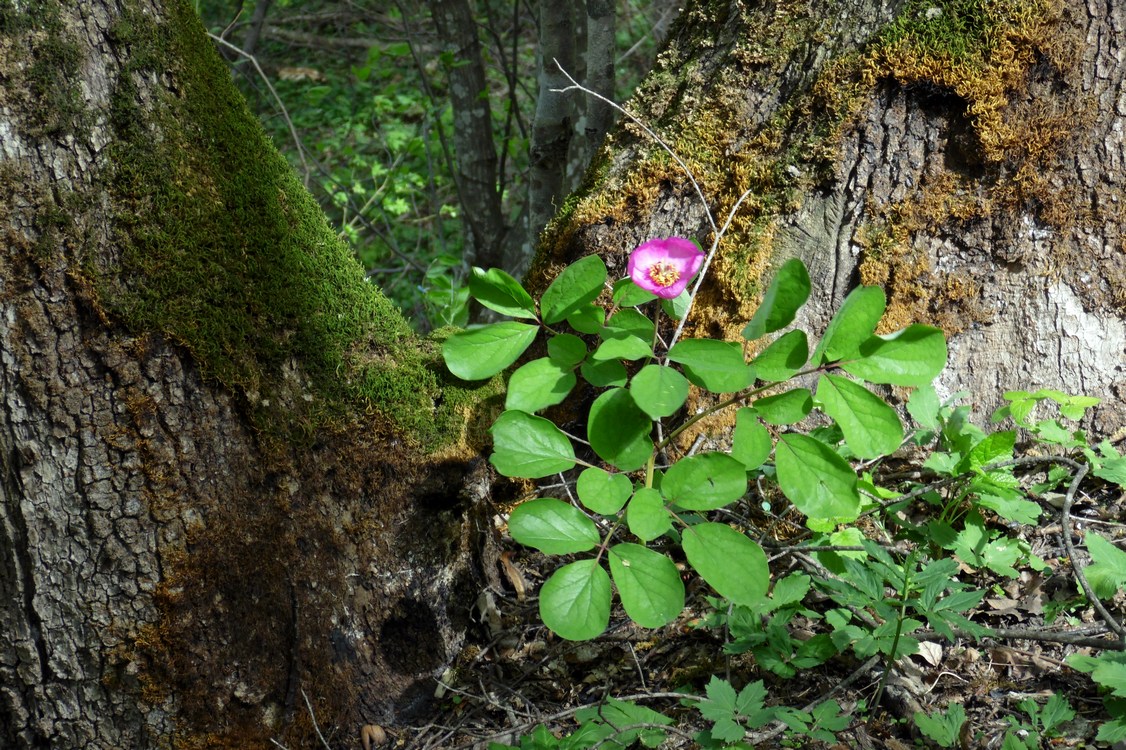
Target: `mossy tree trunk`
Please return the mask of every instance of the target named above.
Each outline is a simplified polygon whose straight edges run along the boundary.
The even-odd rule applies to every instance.
[[[750,193],[723,244],[694,323],[699,332],[737,339],[771,270],[787,257],[801,256],[811,268],[815,288],[805,322],[816,333],[849,290],[860,282],[885,286],[889,299],[888,330],[916,321],[940,324],[951,338],[950,368],[941,380],[945,395],[968,389],[979,419],[986,419],[1006,390],[1048,387],[1105,398],[1094,425],[1105,433],[1126,425],[1126,128],[1125,2],[1073,3],[1062,0],[775,0],[766,2],[716,1],[688,3],[652,73],[626,107],[653,128],[688,162],[720,223],[745,189]],[[582,188],[570,198],[547,234],[530,281],[541,288],[561,264],[577,255],[598,251],[623,276],[627,252],[648,237],[678,234],[710,242],[713,234],[694,189],[677,166],[633,125],[616,130]]]
[[[362,725],[400,720],[432,697],[435,675],[456,657],[481,583],[477,510],[489,488],[476,454],[474,414],[495,390],[444,383],[436,344],[418,339],[363,274],[246,109],[186,0],[8,1],[0,2],[0,521],[0,747],[267,747],[271,737],[293,748],[316,744],[306,697],[320,725],[357,745]]]

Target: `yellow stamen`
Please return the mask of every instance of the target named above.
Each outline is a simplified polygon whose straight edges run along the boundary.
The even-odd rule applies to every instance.
[[[650,279],[659,286],[664,287],[668,287],[675,283],[680,277],[680,271],[672,264],[663,261],[659,261],[650,266],[648,274]]]

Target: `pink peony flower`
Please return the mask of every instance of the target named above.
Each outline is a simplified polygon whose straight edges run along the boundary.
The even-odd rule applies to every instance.
[[[637,286],[664,299],[671,299],[680,295],[701,267],[706,255],[690,241],[677,236],[666,239],[652,239],[638,246],[630,255],[628,266],[629,276]]]

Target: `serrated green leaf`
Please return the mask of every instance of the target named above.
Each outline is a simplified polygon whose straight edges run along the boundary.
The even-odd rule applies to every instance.
[[[523,288],[517,280],[502,270],[497,268],[486,270],[474,266],[469,279],[469,290],[471,295],[486,307],[502,314],[520,318],[536,318],[535,304],[532,298]]]
[[[755,411],[762,420],[773,425],[786,425],[796,423],[808,416],[813,406],[811,393],[806,388],[795,388],[776,395],[761,397],[755,400],[753,404]]]
[[[664,730],[652,727],[672,724],[673,720],[653,710],[632,702],[609,698],[602,704],[586,708],[576,712],[576,719],[584,726],[604,726],[608,731],[604,738],[612,737],[612,740],[602,746],[609,749],[632,747],[635,742],[639,742],[646,747],[653,748],[659,747],[665,740],[667,735]],[[597,741],[576,746],[567,750],[585,750],[597,744]],[[621,731],[626,727],[642,727],[646,727]]]
[[[586,508],[603,515],[614,515],[625,506],[633,490],[631,481],[626,475],[618,473],[613,474],[597,467],[589,467],[579,475],[576,485],[576,489],[579,499]]]
[[[609,360],[599,361],[589,360],[583,362],[580,368],[580,373],[587,382],[596,387],[625,386],[628,381],[628,374],[623,364],[618,360]]]
[[[577,382],[575,374],[568,369],[561,367],[548,357],[529,361],[513,372],[509,380],[505,404],[506,409],[532,413],[562,402]]]
[[[448,368],[456,376],[465,380],[478,380],[492,377],[514,363],[535,339],[539,329],[535,326],[512,321],[508,321],[457,332],[448,338],[442,345],[442,354]]]
[[[571,442],[551,421],[519,411],[505,411],[491,428],[494,444],[490,461],[502,475],[511,477],[538,478],[568,470],[574,466],[576,461]]]
[[[548,357],[557,364],[562,367],[572,368],[578,365],[585,359],[587,352],[586,344],[578,337],[571,334],[560,334],[551,337],[547,343]]]
[[[746,469],[743,464],[725,453],[709,452],[681,459],[667,470],[661,484],[660,492],[665,498],[683,509],[701,511],[721,508],[742,497],[747,487]]]
[[[805,332],[800,330],[792,330],[781,336],[756,356],[752,363],[758,378],[764,381],[782,381],[787,380],[804,367],[808,359],[808,344]]]
[[[808,298],[811,288],[809,275],[804,263],[800,259],[794,258],[785,262],[778,271],[767,290],[761,303],[742,333],[743,337],[749,340],[755,340],[766,334],[782,328],[792,322],[797,312]]]
[[[638,489],[630,501],[626,513],[626,521],[631,533],[643,541],[648,542],[661,536],[672,528],[670,515],[665,506],[665,502],[658,490],[651,488],[643,487]]]
[[[798,434],[784,434],[776,444],[775,457],[778,483],[784,494],[802,513],[811,518],[833,518],[853,521],[859,514],[861,502],[855,474],[849,464],[827,445],[813,438]]]
[[[689,380],[698,386],[714,393],[728,393],[740,391],[748,386],[754,380],[754,370],[744,362],[742,350],[737,344],[713,339],[685,339],[674,345],[668,352],[668,359],[682,365]]]
[[[765,554],[760,546],[741,533],[724,524],[705,522],[686,528],[682,535],[682,546],[689,563],[717,593],[737,604],[752,606],[764,599],[769,583],[769,570]]]
[[[902,425],[895,410],[880,398],[859,384],[846,378],[825,373],[820,378],[817,390],[817,398],[821,403],[823,411],[836,421],[844,434],[845,442],[855,455],[861,458],[875,458],[893,453],[902,443],[904,435]]]
[[[545,582],[540,591],[539,607],[541,618],[546,626],[562,638],[569,640],[589,640],[601,634],[608,626],[611,603],[611,585],[608,573],[594,560],[580,560],[561,567]]]
[[[957,469],[960,473],[981,471],[984,467],[992,463],[1012,458],[1016,434],[1014,430],[993,433],[978,441],[958,465]]]
[[[608,555],[611,575],[617,587],[623,607],[632,620],[643,627],[652,628],[660,627],[674,620],[683,611],[685,600],[685,589],[675,564],[666,556],[638,544],[625,543],[609,548]]]
[[[1100,685],[1111,690],[1112,695],[1121,698],[1126,696],[1126,664],[1116,660],[1101,659],[1091,674],[1092,679]]]
[[[552,498],[537,498],[518,505],[509,516],[508,529],[513,539],[519,543],[539,550],[547,554],[568,554],[587,551],[594,548],[601,540],[595,524],[578,509],[568,503]]]
[[[928,715],[918,711],[914,715],[915,723],[923,734],[944,748],[950,748],[955,746],[959,740],[960,730],[966,719],[964,708],[958,703],[951,703],[947,707],[945,712]]]
[[[860,345],[859,358],[841,364],[844,370],[857,377],[872,383],[906,386],[920,386],[930,383],[945,367],[947,359],[947,348],[945,338],[940,329],[922,325],[913,325],[895,333],[884,336],[873,336]]]
[[[1093,561],[1084,571],[1090,585],[1099,598],[1109,600],[1113,598],[1119,588],[1126,587],[1126,553],[1095,532],[1088,532],[1085,539],[1087,547]]]
[[[599,396],[591,406],[588,421],[588,436],[593,450],[604,460],[624,472],[634,471],[646,463],[654,447],[649,435],[653,427],[652,420],[638,408],[627,391],[621,388],[612,388]]]
[[[544,293],[539,302],[543,321],[547,326],[559,322],[582,310],[599,296],[607,279],[607,269],[601,258],[596,255],[589,255],[571,264],[560,273]]]
[[[886,305],[886,295],[880,287],[872,286],[863,286],[852,290],[847,296],[839,309],[830,322],[811,358],[814,364],[858,357],[860,345],[871,337],[884,312]]]
[[[731,453],[732,457],[741,462],[749,472],[759,468],[768,459],[773,448],[773,443],[769,433],[756,416],[754,409],[745,407],[738,410],[736,414],[736,423],[733,435]]]
[[[1118,457],[1106,459],[1102,461],[1092,469],[1092,474],[1097,477],[1116,484],[1122,487],[1126,487],[1126,457]]]
[[[677,371],[667,366],[652,364],[644,367],[631,379],[628,390],[639,408],[654,420],[673,415],[684,405],[689,391],[689,381]]]

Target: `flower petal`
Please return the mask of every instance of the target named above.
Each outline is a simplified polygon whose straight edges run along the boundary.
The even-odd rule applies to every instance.
[[[691,241],[677,236],[665,239],[653,239],[641,244],[630,255],[628,267],[630,277],[637,286],[664,299],[671,299],[680,295],[701,267],[705,256]]]

